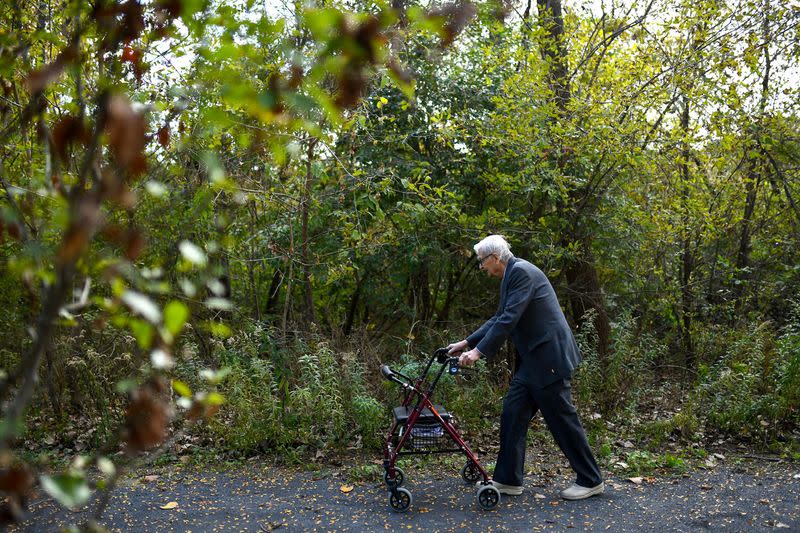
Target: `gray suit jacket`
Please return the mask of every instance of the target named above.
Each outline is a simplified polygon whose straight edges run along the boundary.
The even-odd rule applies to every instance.
[[[570,378],[581,360],[579,349],[550,282],[541,270],[527,261],[512,257],[507,264],[500,290],[500,303],[497,313],[467,338],[469,346],[477,349],[487,358],[494,357],[506,339],[510,336],[520,356],[518,376],[537,388],[542,388],[560,379]]]

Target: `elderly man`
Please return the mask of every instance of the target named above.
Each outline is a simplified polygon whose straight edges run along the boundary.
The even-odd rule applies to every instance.
[[[480,267],[490,276],[502,279],[500,290],[500,303],[497,313],[466,339],[448,346],[449,354],[460,354],[460,365],[471,366],[481,357],[489,358],[496,354],[506,339],[510,336],[519,353],[518,367],[504,400],[500,431],[500,447],[492,482],[502,494],[517,495],[522,493],[526,440],[529,423],[537,410],[541,411],[548,428],[577,475],[576,483],[560,492],[561,497],[570,500],[583,499],[604,492],[604,482],[571,399],[571,377],[581,358],[577,345],[551,285],[544,273],[531,263],[513,256],[505,239],[499,235],[490,235],[474,246]]]

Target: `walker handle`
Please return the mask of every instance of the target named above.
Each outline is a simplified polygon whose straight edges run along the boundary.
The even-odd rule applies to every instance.
[[[381,372],[386,380],[395,382],[400,384],[404,384],[394,373],[388,365],[381,365]]]
[[[444,364],[448,362],[449,356],[447,348],[443,347],[438,349],[434,352],[434,356],[439,364]]]

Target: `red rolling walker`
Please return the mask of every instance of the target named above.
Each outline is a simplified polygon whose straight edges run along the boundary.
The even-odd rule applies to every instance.
[[[467,460],[460,473],[466,483],[472,485],[479,484],[476,496],[479,507],[484,510],[494,509],[500,502],[500,493],[490,482],[488,474],[468,445],[462,438],[451,421],[451,415],[440,405],[432,404],[431,397],[441,377],[446,370],[451,374],[459,372],[458,357],[448,357],[447,348],[440,348],[434,352],[419,378],[411,378],[391,369],[388,365],[382,365],[381,371],[385,379],[399,384],[405,391],[404,402],[393,410],[393,422],[386,438],[384,450],[384,480],[389,491],[389,504],[392,510],[399,513],[406,512],[411,506],[413,499],[410,491],[403,487],[405,476],[403,470],[396,465],[399,456],[443,453],[463,453]],[[432,382],[427,378],[435,362],[440,366]]]

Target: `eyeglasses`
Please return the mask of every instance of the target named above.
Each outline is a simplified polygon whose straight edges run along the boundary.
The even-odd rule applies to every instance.
[[[482,257],[484,258],[478,257],[478,263],[479,267],[482,266],[485,261],[490,257],[494,256],[496,254],[487,254],[489,255]]]

